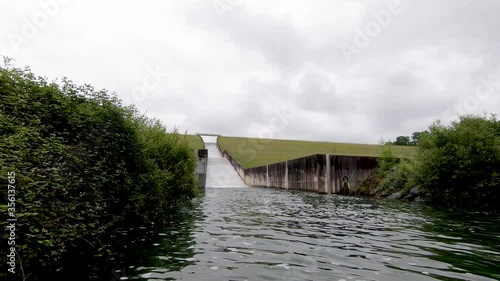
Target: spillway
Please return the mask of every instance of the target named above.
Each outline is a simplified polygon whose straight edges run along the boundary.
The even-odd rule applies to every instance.
[[[205,144],[205,147],[208,151],[207,176],[206,183],[206,187],[209,188],[215,187],[216,188],[230,188],[247,187],[241,178],[231,164],[228,159],[222,157],[216,145],[216,139],[213,137],[208,137],[202,136]]]

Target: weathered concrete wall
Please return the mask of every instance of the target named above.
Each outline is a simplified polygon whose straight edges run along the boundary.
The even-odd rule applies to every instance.
[[[266,168],[265,173],[266,171],[266,187],[272,187],[283,188],[288,189],[289,184],[288,175],[288,170],[289,170],[287,161],[283,162],[282,162],[271,165],[265,166]]]
[[[369,175],[377,169],[377,159],[379,158],[373,157],[347,156],[330,155],[330,163],[331,167],[330,172],[332,182],[330,186],[332,187],[332,193],[339,193],[343,184],[343,177],[347,176],[350,189],[353,190],[358,190],[362,182],[366,180]]]
[[[257,167],[246,169],[241,166],[227,151],[222,151],[222,155],[229,160],[244,182],[249,186],[268,187],[298,190],[311,191],[321,193],[339,193],[344,185],[344,178],[350,190],[358,190],[362,182],[366,180],[369,175],[377,169],[377,157],[371,157],[345,156],[319,154]]]
[[[267,167],[269,166],[262,166],[258,167],[244,170],[244,175],[243,179],[247,185],[252,186],[269,187],[268,183],[267,172]]]
[[[322,193],[327,193],[325,188],[326,184],[326,155],[312,155],[310,156],[287,161],[288,175],[288,189],[311,191]]]
[[[205,188],[206,186],[207,170],[208,154],[208,150],[206,149],[198,149],[197,153],[198,159],[197,158],[196,172],[198,179],[199,187],[201,188]]]

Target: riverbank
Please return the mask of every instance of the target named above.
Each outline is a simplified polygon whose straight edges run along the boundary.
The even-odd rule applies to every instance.
[[[76,275],[87,270],[89,265],[78,261],[111,254],[108,241],[119,227],[129,228],[138,225],[159,225],[167,219],[166,211],[201,193],[195,175],[196,156],[192,147],[202,145],[198,136],[189,137],[181,135],[175,130],[169,131],[159,120],[149,118],[139,112],[132,106],[123,106],[115,95],[105,90],[97,90],[89,85],[79,86],[66,79],[59,83],[52,83],[26,69],[10,67],[0,67],[0,170],[0,181],[5,184],[0,193],[8,202],[0,204],[0,214],[7,219],[0,222],[0,228],[12,230],[2,233],[2,241],[9,239],[10,257],[1,255],[0,263],[9,265],[9,272],[0,272],[0,277],[6,275],[20,280],[29,276],[32,281],[55,272],[65,272],[69,275]]]
[[[431,199],[428,193],[418,186],[407,186],[407,178],[395,176],[396,175],[401,174],[400,167],[392,167],[390,172],[381,175],[378,171],[371,174],[357,191],[344,193],[350,195],[377,198],[383,198],[413,202],[424,203],[431,203]]]
[[[391,145],[384,145],[383,153],[379,159],[377,172],[373,173],[362,185],[359,194],[415,201],[427,201],[440,206],[476,210],[500,210],[500,123],[494,115],[489,116],[465,115],[449,125],[444,125],[437,121],[429,126],[429,130],[423,133],[417,145],[417,153],[413,159],[399,159],[394,156]]]

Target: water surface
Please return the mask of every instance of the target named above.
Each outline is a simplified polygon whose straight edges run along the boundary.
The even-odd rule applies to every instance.
[[[208,188],[204,196],[196,199],[172,217],[171,223],[163,228],[159,236],[155,237],[150,245],[134,253],[124,270],[120,271],[122,279],[149,280],[489,280],[500,280],[500,216],[496,214],[461,212],[401,202],[259,188]]]

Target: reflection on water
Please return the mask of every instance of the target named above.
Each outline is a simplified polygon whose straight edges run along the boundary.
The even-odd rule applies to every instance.
[[[122,279],[149,280],[491,280],[500,279],[500,227],[498,214],[490,214],[455,212],[400,202],[298,192],[256,188],[234,189],[214,189],[206,189],[206,194],[172,216],[171,222],[151,242],[149,246],[130,254]]]

